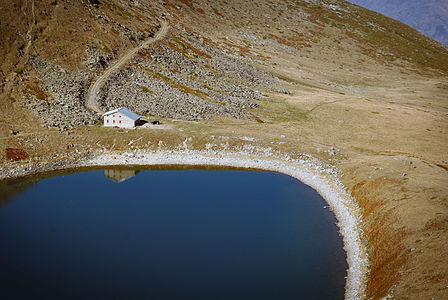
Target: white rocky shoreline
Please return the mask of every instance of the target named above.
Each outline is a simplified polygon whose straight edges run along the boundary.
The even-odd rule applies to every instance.
[[[269,152],[261,153],[256,153],[244,151],[234,151],[192,150],[185,149],[181,150],[170,150],[115,152],[104,151],[99,154],[77,159],[61,159],[44,164],[36,163],[22,164],[0,168],[0,180],[18,178],[53,171],[87,167],[116,166],[124,165],[141,166],[176,165],[234,167],[245,169],[257,169],[282,173],[293,177],[315,189],[327,202],[338,220],[338,227],[343,238],[344,246],[347,255],[348,271],[345,292],[345,299],[361,299],[365,297],[364,293],[366,280],[368,272],[368,259],[366,250],[362,240],[362,222],[357,204],[347,192],[344,186],[338,179],[337,170],[323,167],[318,160],[306,155],[295,159],[287,155],[279,156]]]

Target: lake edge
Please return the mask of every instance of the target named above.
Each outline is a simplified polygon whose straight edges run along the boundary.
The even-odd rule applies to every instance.
[[[347,277],[345,292],[345,299],[363,299],[368,273],[368,261],[366,248],[362,242],[362,223],[358,205],[346,191],[342,183],[338,180],[334,171],[323,168],[316,160],[308,159],[292,159],[288,157],[267,157],[245,152],[231,152],[195,151],[187,150],[185,151],[171,151],[110,153],[106,154],[93,155],[89,158],[66,160],[61,160],[43,165],[44,164],[35,163],[25,167],[21,166],[1,170],[0,180],[10,178],[23,178],[58,171],[77,169],[88,169],[115,166],[131,166],[135,167],[154,166],[186,166],[190,167],[201,166],[206,167],[210,166],[228,168],[262,170],[282,173],[293,177],[317,191],[329,205],[338,221],[337,225],[342,236],[348,264]]]

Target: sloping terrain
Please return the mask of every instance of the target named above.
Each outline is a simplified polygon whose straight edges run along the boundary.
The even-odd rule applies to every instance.
[[[386,295],[412,299],[444,298],[448,290],[448,269],[446,244],[448,240],[448,158],[447,154],[448,128],[448,52],[446,48],[404,24],[343,1],[315,0],[298,1],[180,0],[151,1],[147,0],[69,0],[35,1],[8,0],[0,2],[0,64],[0,160],[4,166],[15,165],[14,161],[43,162],[73,155],[85,155],[104,149],[120,151],[138,148],[148,149],[189,147],[195,149],[264,147],[290,155],[310,155],[341,171],[341,179],[362,209],[366,245],[371,265],[364,296],[376,299]],[[164,38],[139,51],[125,64],[111,74],[99,90],[97,100],[100,110],[104,111],[125,105],[150,120],[159,119],[170,129],[154,130],[117,131],[99,126],[100,118],[86,106],[89,90],[103,72],[125,55],[155,35],[166,20],[168,31]]]
[[[429,0],[423,1],[415,0],[411,1],[395,0],[351,0],[350,2],[378,12],[409,25],[418,30],[424,34],[445,45],[448,46],[448,3],[444,0]]]

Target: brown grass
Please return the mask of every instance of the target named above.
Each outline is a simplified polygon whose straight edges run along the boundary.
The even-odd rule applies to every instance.
[[[333,144],[340,147],[347,161],[359,169],[363,168],[364,160],[351,160],[362,155],[370,162],[370,153],[386,152],[395,153],[400,152],[429,161],[447,164],[443,147],[444,101],[434,83],[435,79],[419,75],[419,64],[447,70],[447,53],[409,29],[376,14],[361,10],[343,14],[327,13],[327,9],[316,8],[312,14],[322,21],[312,24],[303,19],[294,18],[288,21],[278,17],[278,22],[251,18],[251,30],[259,30],[256,36],[267,37],[271,32],[287,43],[292,36],[298,44],[311,42],[317,36],[308,29],[312,29],[321,37],[319,29],[314,26],[329,22],[322,32],[333,35],[330,39],[323,38],[312,44],[316,51],[305,51],[289,56],[274,45],[263,48],[254,45],[258,52],[269,57],[270,61],[265,69],[288,75],[300,72],[308,85],[285,83],[294,95],[280,97],[268,95],[270,100],[258,101],[263,107],[272,108],[272,112],[260,111],[260,117],[265,123],[258,123],[253,120],[223,121],[219,119],[197,123],[175,123],[174,128],[189,128],[184,131],[133,131],[122,135],[96,127],[76,129],[76,133],[69,136],[42,128],[35,122],[23,122],[33,115],[5,95],[1,116],[0,133],[6,138],[5,147],[20,147],[8,133],[9,125],[37,132],[44,137],[44,143],[23,149],[34,156],[66,151],[67,144],[77,144],[80,151],[97,144],[96,136],[101,137],[101,143],[113,148],[115,138],[121,141],[121,149],[128,149],[128,139],[138,139],[143,133],[155,146],[160,139],[168,146],[178,147],[189,136],[194,137],[193,142],[199,148],[208,135],[233,135],[260,136],[260,140],[287,133],[287,144],[273,148],[283,152],[290,148],[320,156],[314,151],[316,143]],[[378,180],[372,183],[370,170],[356,173],[353,178],[358,184],[353,187],[353,194],[358,198],[366,224],[366,243],[372,264],[368,288],[370,297],[377,299],[396,283],[397,298],[431,299],[420,295],[425,289],[423,280],[410,272],[397,279],[399,265],[408,258],[408,264],[416,268],[413,273],[439,274],[437,247],[443,248],[447,244],[433,236],[425,240],[427,232],[415,234],[415,238],[410,239],[411,220],[405,219],[423,208],[432,210],[447,203],[441,192],[429,200],[428,187],[445,191],[445,187],[432,178],[439,178],[443,170],[432,165],[431,171],[418,167],[408,178],[414,185],[409,196],[411,200],[394,201],[402,196],[392,182]],[[111,48],[108,54],[120,55],[134,44],[116,30],[114,34],[109,27],[122,24],[130,28],[147,26],[137,22],[138,18],[120,18],[109,0],[103,0],[104,5],[101,9],[111,20],[107,26],[97,20],[95,16],[84,9],[84,1],[65,1],[59,9],[48,7],[48,1],[36,1],[38,23],[32,33],[32,53],[74,70],[80,66],[85,53],[84,47],[78,46],[90,41],[97,41]],[[153,4],[173,16],[166,19],[172,24],[180,24],[198,36],[209,36],[203,42],[219,51],[223,43],[215,44],[226,34],[233,40],[240,40],[236,32],[232,34],[233,24],[248,25],[248,14],[240,8],[246,2],[232,3],[219,10],[227,19],[214,17],[214,22],[206,22],[206,13],[214,16],[210,2],[194,1],[195,9],[190,11],[183,3],[167,0],[183,7],[180,11],[174,5],[160,6],[158,1],[149,1],[145,11],[151,24],[158,24],[160,11],[152,8]],[[12,31],[5,27],[2,51],[2,74],[9,74],[20,64],[16,41],[17,33],[25,34],[32,19],[25,19],[23,8],[30,17],[30,1],[17,6],[4,5],[3,20],[17,30]],[[308,109],[318,103],[330,101],[333,97],[322,89],[305,89],[313,84],[321,86],[320,79],[327,81],[335,78],[348,83],[373,79],[371,85],[379,88],[373,94],[370,87],[347,97],[337,96],[341,101],[331,110],[321,106],[322,111],[307,115]],[[398,60],[411,58],[416,64],[401,62],[403,66],[391,70],[369,58],[389,62],[381,53],[392,53]],[[373,108],[366,102],[384,104],[384,98],[393,101],[397,113],[383,114],[383,110]],[[419,256],[408,255],[402,246],[421,239],[423,253]],[[265,1],[248,3],[256,14],[262,16],[264,11],[271,13]],[[349,65],[357,61],[363,65],[353,66],[355,72],[349,75],[347,70],[331,70],[340,64]],[[391,176],[389,162],[378,162],[383,168],[375,173]],[[413,113],[406,107],[399,116],[401,103],[410,103],[424,115]],[[329,123],[346,117],[346,125],[327,131],[322,128],[336,128]],[[307,13],[304,1],[290,2],[291,5]],[[182,46],[171,40],[172,44],[189,55],[194,54],[186,45]],[[447,223],[432,223],[426,230],[447,228]],[[21,85],[12,95],[19,100],[24,89]],[[370,23],[379,23],[386,30],[381,34]],[[326,46],[337,46],[333,53],[325,54]],[[405,119],[415,119],[421,126],[413,126]],[[349,128],[360,128],[359,134],[351,135]],[[406,87],[413,88],[414,81],[416,93],[404,92]],[[247,48],[231,48],[236,52],[245,53]],[[66,28],[73,28],[77,33],[69,36]],[[395,76],[404,71],[409,72],[410,76]],[[438,286],[428,286],[436,295]],[[25,68],[23,78],[27,78],[29,68]],[[367,56],[361,55],[359,46],[363,48]],[[381,111],[380,115],[370,114],[374,110]],[[442,84],[446,75],[436,81]],[[6,160],[4,149],[0,160]],[[291,17],[293,13],[287,12],[284,17]],[[174,86],[181,87],[175,82],[169,82]],[[297,32],[288,29],[290,24]],[[401,225],[408,226],[406,230],[401,229]],[[425,148],[426,144],[437,145]],[[29,83],[40,86],[36,81]],[[405,289],[412,286],[413,291]],[[354,99],[372,99],[359,101]]]
[[[223,17],[223,15],[219,12],[215,10],[214,13],[216,15],[220,17]]]
[[[192,9],[194,8],[193,5],[192,0],[177,0],[180,2],[186,5],[190,8]]]
[[[143,58],[149,60],[153,59],[152,58],[151,54],[149,49],[140,49],[137,53],[138,57]]]
[[[358,14],[361,19],[352,18],[352,15],[341,15],[325,13],[325,16],[335,24],[340,24],[345,34],[355,40],[365,55],[375,59],[379,62],[384,62],[384,60],[395,60],[397,57],[417,65],[425,70],[432,68],[440,70],[444,72],[448,72],[448,64],[446,60],[446,56],[448,52],[443,46],[436,43],[419,33],[414,29],[399,22],[387,18],[372,11],[364,10]],[[384,28],[387,28],[387,34],[379,30],[368,25],[371,22],[375,23]],[[386,57],[378,54],[378,49],[392,54],[394,56]]]
[[[143,91],[147,93],[151,93],[152,95],[153,92],[151,90],[144,86],[140,86],[140,87]]]
[[[197,55],[208,58],[210,59],[211,57],[209,55],[202,51],[196,48],[192,45],[181,38],[177,36],[173,37],[173,39],[185,52],[188,48],[190,50]]]
[[[395,218],[388,212],[377,218],[374,226],[370,226],[370,230],[365,231],[368,239],[368,247],[370,263],[370,274],[367,286],[368,298],[378,299],[384,296],[394,284],[398,282],[400,276],[398,272],[400,268],[407,260],[407,254],[404,247],[403,242],[404,229],[400,228],[395,228],[394,223]]]
[[[277,35],[273,34],[269,34],[269,38],[275,40],[279,43],[293,48],[299,49],[305,47],[312,47],[311,43],[310,45],[311,39],[307,35],[300,33],[296,33],[297,35],[295,36],[281,37]]]
[[[176,82],[168,77],[162,74],[149,69],[144,70],[154,78],[163,81],[172,87],[178,89],[183,92],[188,94],[192,94],[200,98],[205,100],[209,100],[208,98],[208,94],[199,90],[193,89],[190,88],[186,86]]]
[[[169,41],[166,41],[165,44],[167,44],[171,49],[175,51],[184,54],[182,55],[187,55],[187,52],[183,49],[182,49],[173,43]]]
[[[243,56],[244,56],[250,53],[250,49],[249,48],[238,45],[233,44],[228,42],[225,42],[223,43],[232,48],[235,48],[236,48],[240,55]],[[233,50],[235,49],[231,49]]]
[[[43,91],[40,87],[35,85],[27,84],[25,88],[25,93],[32,95],[34,95],[37,99],[42,100],[47,100],[49,96],[46,92]]]
[[[15,161],[25,160],[29,158],[29,156],[24,150],[15,148],[6,148],[6,157],[8,160]]]
[[[392,192],[391,194],[405,196],[400,186],[400,181],[396,179],[386,178],[379,178],[368,182],[362,181],[354,185],[351,190],[353,195],[357,200],[362,212],[362,216],[365,223],[365,235],[367,239],[367,245],[370,263],[370,275],[367,284],[368,297],[374,299],[378,299],[384,296],[394,284],[398,282],[400,276],[398,272],[400,267],[406,262],[407,258],[403,241],[405,233],[404,228],[396,226],[397,218],[393,213],[393,208],[386,208],[385,204],[391,201],[379,195],[383,195],[382,190],[388,190]]]

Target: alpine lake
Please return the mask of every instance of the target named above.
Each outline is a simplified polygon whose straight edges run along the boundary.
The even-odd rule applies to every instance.
[[[179,167],[139,167],[114,167],[103,169],[74,170],[0,183],[0,299],[268,299],[343,299],[347,270],[346,256],[333,213],[327,208],[327,204],[317,192],[292,177],[279,173],[255,170]]]

